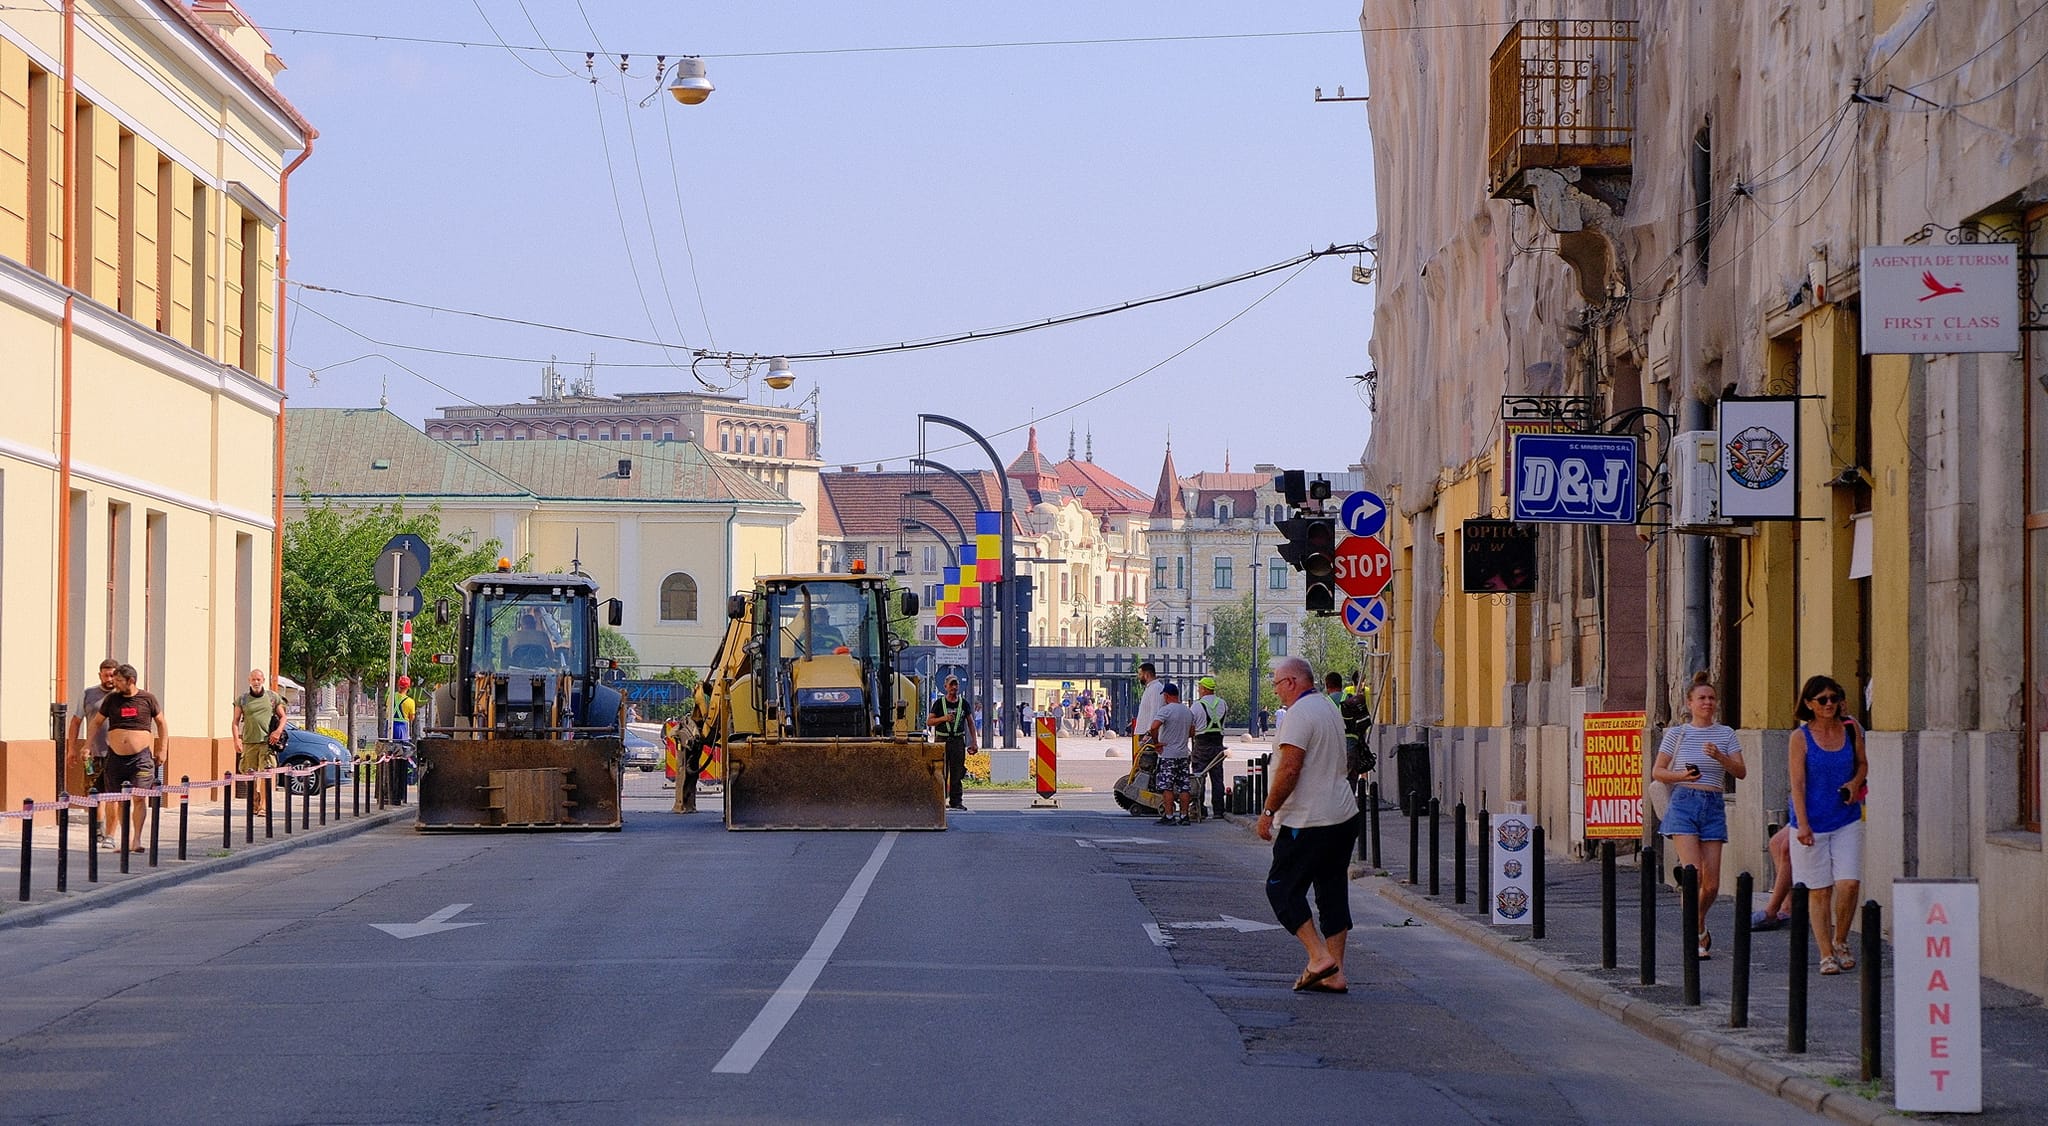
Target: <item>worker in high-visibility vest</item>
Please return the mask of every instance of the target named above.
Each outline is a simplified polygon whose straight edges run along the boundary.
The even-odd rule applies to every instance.
[[[1225,808],[1224,770],[1225,756],[1224,727],[1228,703],[1215,693],[1214,677],[1206,676],[1197,681],[1197,697],[1193,705],[1195,728],[1193,736],[1193,770],[1198,819],[1206,819],[1212,810],[1220,814]],[[1206,773],[1209,782],[1206,788],[1201,781]]]
[[[964,776],[969,737],[970,710],[967,701],[961,696],[958,677],[947,676],[944,693],[933,699],[927,722],[944,744],[948,784],[948,808],[964,811]]]

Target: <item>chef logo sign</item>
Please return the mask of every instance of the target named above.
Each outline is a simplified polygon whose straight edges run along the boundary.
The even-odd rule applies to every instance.
[[[1633,436],[1524,434],[1514,437],[1512,519],[1519,522],[1633,524],[1637,516],[1637,488],[1638,440]]]

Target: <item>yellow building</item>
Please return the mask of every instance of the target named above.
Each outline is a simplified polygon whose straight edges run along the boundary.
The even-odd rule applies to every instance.
[[[1985,972],[2038,994],[2048,989],[2048,864],[2042,848],[2043,750],[2048,728],[2048,382],[2037,334],[2048,326],[2034,264],[2048,251],[2042,123],[2048,30],[2011,5],[1917,5],[1897,0],[1818,5],[1662,7],[1642,20],[1516,20],[1526,6],[1493,0],[1451,26],[1365,34],[1379,213],[1372,478],[1394,506],[1396,692],[1384,740],[1426,743],[1444,800],[1524,801],[1562,848],[1581,850],[1583,718],[1589,711],[1646,712],[1648,728],[1682,720],[1681,695],[1694,670],[1707,670],[1745,750],[1750,775],[1728,793],[1728,871],[1763,871],[1767,827],[1784,819],[1795,699],[1806,676],[1832,674],[1867,727],[1871,778],[1863,894],[1888,903],[1893,878],[1976,878],[1986,889],[1982,927]],[[1639,436],[1644,506],[1634,524],[1541,523],[1534,594],[1459,594],[1463,522],[1507,513],[1515,494],[1512,435],[1525,427]],[[2015,351],[1864,355],[1858,337],[1878,293],[1859,276],[1859,255],[1870,247],[2017,243],[2017,289],[1982,288],[2025,330]],[[1796,414],[1797,455],[1784,463],[1797,519],[1731,519],[1715,421],[1760,396]],[[1363,26],[1412,24],[1413,4],[1366,0]]]
[[[175,774],[217,773],[226,704],[251,666],[272,664],[276,449],[281,431],[276,297],[290,155],[304,159],[315,132],[271,84],[281,66],[263,37],[228,0],[86,0],[75,5],[11,6],[0,12],[0,349],[7,357],[8,408],[0,417],[0,804],[54,796],[52,703],[75,710],[103,657],[132,663],[164,705]]]

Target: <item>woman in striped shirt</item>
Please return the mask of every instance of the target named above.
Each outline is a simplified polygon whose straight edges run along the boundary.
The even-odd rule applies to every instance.
[[[1670,784],[1672,791],[1668,814],[1662,822],[1662,834],[1672,840],[1681,864],[1696,867],[1699,929],[1697,948],[1699,958],[1710,958],[1711,937],[1707,915],[1718,894],[1722,852],[1728,836],[1723,795],[1726,777],[1744,778],[1747,770],[1733,730],[1715,721],[1719,696],[1703,671],[1695,675],[1685,701],[1691,722],[1666,729],[1652,772],[1652,779]]]

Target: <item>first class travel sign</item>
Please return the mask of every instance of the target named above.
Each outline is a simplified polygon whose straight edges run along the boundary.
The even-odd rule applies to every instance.
[[[2020,349],[2018,245],[2008,243],[1888,246],[1865,247],[1861,253],[1861,333],[1863,354],[1935,354],[1972,352],[2013,353]]]

